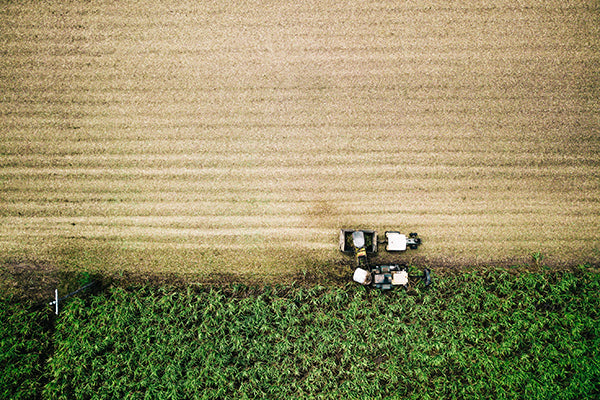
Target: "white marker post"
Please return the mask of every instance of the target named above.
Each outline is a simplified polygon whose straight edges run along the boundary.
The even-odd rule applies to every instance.
[[[58,315],[58,305],[59,301],[58,294],[58,289],[55,289],[55,314]]]

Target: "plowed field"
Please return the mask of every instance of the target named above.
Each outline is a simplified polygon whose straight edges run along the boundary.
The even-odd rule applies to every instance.
[[[395,258],[416,263],[442,264],[532,262],[532,254],[550,264],[598,263],[600,259],[600,11],[598,1],[559,1],[363,2],[350,0],[343,2],[151,2],[141,1],[37,2],[3,2],[0,8],[0,247],[4,258],[31,258],[68,266],[163,271],[232,271],[241,273],[279,274],[306,269],[310,265],[343,259],[337,252],[337,232],[342,226],[419,232],[424,246]]]

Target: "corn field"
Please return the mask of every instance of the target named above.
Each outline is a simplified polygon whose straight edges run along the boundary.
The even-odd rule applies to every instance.
[[[283,286],[257,288],[238,285],[220,288],[192,287],[181,290],[164,286],[135,288],[114,287],[93,296],[74,298],[65,304],[52,329],[21,333],[44,313],[27,318],[17,312],[2,329],[2,397],[58,399],[113,399],[332,398],[489,398],[568,399],[596,398],[600,393],[600,346],[599,301],[600,276],[584,269],[572,272],[543,272],[518,275],[504,270],[468,273],[438,278],[434,287],[384,293],[353,286],[340,288]],[[40,353],[48,356],[47,362],[40,362]]]

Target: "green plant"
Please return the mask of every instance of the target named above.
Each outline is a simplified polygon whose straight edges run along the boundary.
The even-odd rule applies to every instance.
[[[540,266],[544,259],[545,258],[544,254],[538,251],[531,254],[536,266]]]

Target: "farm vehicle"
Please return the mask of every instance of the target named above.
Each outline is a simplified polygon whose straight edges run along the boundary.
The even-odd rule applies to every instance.
[[[410,275],[408,266],[396,264],[382,265],[371,265],[368,260],[368,256],[377,252],[380,245],[384,245],[387,252],[396,253],[405,251],[409,249],[417,249],[422,242],[417,233],[410,233],[408,236],[396,231],[385,231],[385,239],[379,240],[377,232],[373,230],[358,230],[342,229],[340,233],[339,246],[341,252],[354,255],[356,264],[353,276],[354,281],[363,285],[383,290],[389,290],[397,286],[408,287],[411,281],[422,281],[426,287],[432,283],[429,269],[424,268],[421,275]]]

